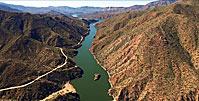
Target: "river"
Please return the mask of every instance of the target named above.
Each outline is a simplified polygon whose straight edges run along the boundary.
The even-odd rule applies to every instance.
[[[81,101],[109,101],[113,100],[113,98],[107,94],[108,90],[110,87],[110,85],[108,81],[108,75],[104,69],[100,66],[97,63],[93,56],[90,52],[89,50],[91,46],[93,41],[93,37],[94,37],[97,31],[97,30],[94,25],[96,23],[92,23],[91,25],[90,23],[90,33],[85,39],[82,43],[82,47],[79,48],[77,56],[74,57],[75,61],[76,61],[76,65],[83,69],[84,73],[81,79],[72,80],[72,84],[75,88],[80,96]],[[99,73],[101,76],[101,77],[98,81],[94,81],[94,75],[95,73]],[[103,20],[99,20],[97,23],[102,21]]]

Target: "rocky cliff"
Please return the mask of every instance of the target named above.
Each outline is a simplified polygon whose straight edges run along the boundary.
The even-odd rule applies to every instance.
[[[94,55],[98,62],[108,73],[110,78],[109,79],[111,86],[109,92],[116,100],[123,101],[136,101],[134,100],[143,101],[143,100],[150,101],[159,101],[163,100],[180,101],[197,101],[199,97],[199,49],[198,45],[199,31],[199,7],[193,6],[179,2],[168,6],[158,7],[147,10],[134,12],[133,13],[129,12],[125,13],[106,19],[102,22],[96,25],[98,29],[96,36],[95,36],[93,44],[90,50]]]
[[[85,20],[81,20],[67,17],[63,15],[58,17],[54,16],[46,15],[34,15],[27,13],[15,13],[0,11],[0,89],[14,86],[18,86],[24,84],[33,80],[39,76],[53,69],[59,65],[63,64],[65,58],[57,47],[62,47],[65,53],[68,57],[67,65],[48,75],[28,86],[23,88],[10,90],[6,91],[0,92],[0,96],[1,100],[38,100],[42,99],[55,92],[61,89],[64,84],[68,81],[78,78],[80,78],[83,72],[79,67],[76,67],[72,57],[77,54],[76,48],[80,46],[79,42],[83,39],[81,38],[88,34],[88,24]],[[71,93],[67,94],[68,98],[67,101],[74,98],[78,100],[79,96],[76,94]],[[60,95],[58,99],[62,99]],[[74,45],[79,44],[76,46]]]

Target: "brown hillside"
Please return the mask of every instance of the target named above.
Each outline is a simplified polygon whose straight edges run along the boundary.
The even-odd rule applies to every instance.
[[[54,47],[62,47],[65,53],[69,58],[77,54],[76,47],[71,47],[77,44],[81,39],[81,37],[87,35],[88,29],[88,24],[84,23],[85,21],[67,17],[65,16],[58,16],[60,17],[45,15],[32,15],[28,13],[15,13],[0,11],[0,89],[8,87],[17,86],[24,84],[49,71],[56,67],[64,62],[64,57],[61,53],[59,49]],[[46,97],[50,94],[56,91],[61,89],[64,84],[68,81],[81,77],[83,71],[79,67],[75,67],[75,63],[69,59],[68,64],[64,67],[52,73],[38,81],[24,88],[6,91],[0,92],[0,98],[6,100],[37,100],[42,99]],[[77,98],[72,96],[74,95],[78,97],[76,94],[69,95],[68,99]]]
[[[111,84],[111,88],[109,92],[116,100],[123,101],[132,101],[136,100],[143,101],[160,101],[164,100],[177,101],[198,101],[199,95],[199,40],[198,42],[199,34],[199,7],[189,5],[180,3],[176,3],[169,6],[164,6],[147,10],[130,13],[124,13],[114,17],[105,20],[97,25],[98,31],[96,35],[92,46],[91,51],[99,62],[109,74],[110,77],[109,80]]]

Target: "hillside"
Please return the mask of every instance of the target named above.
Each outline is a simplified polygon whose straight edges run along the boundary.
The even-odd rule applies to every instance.
[[[61,89],[64,84],[68,81],[78,78],[80,78],[83,72],[79,67],[76,67],[72,57],[77,54],[77,49],[82,44],[78,44],[82,38],[88,34],[88,24],[90,23],[85,20],[81,20],[67,17],[62,15],[57,17],[48,15],[34,15],[27,13],[15,13],[0,11],[0,82],[0,89],[25,84],[35,79],[39,76],[50,71],[59,65],[64,64],[65,58],[58,47],[63,48],[64,52],[68,57],[67,64],[63,67],[46,76],[32,84],[24,88],[16,89],[0,92],[0,96],[1,100],[38,100],[43,99],[49,95]],[[78,94],[74,93],[69,93],[64,97],[69,96],[66,100],[75,99],[79,99]],[[58,99],[62,99],[60,95]]]
[[[199,31],[199,7],[193,6],[179,2],[168,6],[163,6],[147,10],[125,13],[106,19],[102,22],[96,25],[98,29],[96,36],[95,36],[93,44],[90,50],[94,55],[100,65],[108,72],[111,85],[109,92],[117,101],[133,101],[137,100],[142,101],[161,101],[165,100],[178,101],[197,101],[199,94],[199,49],[198,45]]]

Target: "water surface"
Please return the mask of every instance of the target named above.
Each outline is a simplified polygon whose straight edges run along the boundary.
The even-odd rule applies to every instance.
[[[74,14],[71,16],[77,18],[79,16],[76,14]]]
[[[104,69],[103,71],[103,68],[99,66],[93,56],[90,52],[89,50],[91,46],[93,41],[93,37],[95,36],[97,30],[94,26],[95,23],[91,23],[93,24],[90,24],[90,33],[85,39],[82,44],[82,48],[81,46],[78,50],[78,55],[74,57],[75,61],[76,61],[76,65],[83,69],[84,73],[82,78],[74,80],[71,82],[76,89],[78,93],[80,96],[81,101],[111,101],[112,99],[112,97],[107,94],[108,90],[110,87],[110,85],[108,81],[108,75]],[[94,81],[94,75],[95,73],[99,73],[101,76],[100,80],[96,81]],[[97,22],[101,22],[103,20],[101,20]]]

